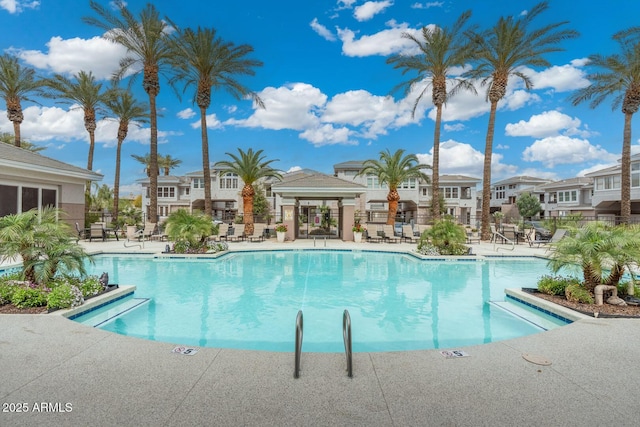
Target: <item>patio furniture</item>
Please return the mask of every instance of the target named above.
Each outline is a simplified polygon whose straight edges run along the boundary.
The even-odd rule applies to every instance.
[[[90,242],[95,238],[97,239],[98,238],[104,241],[106,240],[106,236],[104,230],[103,224],[101,223],[92,223],[90,226],[88,238]]]
[[[266,225],[262,223],[254,223],[254,227],[253,234],[246,236],[247,238],[250,242],[257,241],[264,241],[264,232]]]
[[[416,243],[419,239],[415,234],[411,225],[409,224],[404,224],[402,227],[402,238],[406,241],[410,242],[411,243]]]
[[[384,240],[388,242],[389,243],[397,243],[401,241],[401,238],[395,235],[394,229],[393,225],[388,224],[384,224],[383,227]]]
[[[550,239],[546,240],[534,240],[533,243],[537,244],[539,248],[540,246],[541,245],[548,245],[559,242],[562,238],[566,235],[567,231],[566,229],[562,229],[558,228],[551,237]]]

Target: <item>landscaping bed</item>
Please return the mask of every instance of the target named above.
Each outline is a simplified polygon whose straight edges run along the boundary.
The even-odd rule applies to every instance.
[[[527,292],[537,297],[571,309],[580,313],[590,316],[594,316],[594,313],[598,312],[598,317],[611,317],[640,318],[640,306],[634,306],[630,305],[624,306],[618,306],[605,303],[600,306],[593,304],[587,304],[568,301],[564,296],[550,295],[540,292],[536,289],[528,288],[524,288],[523,291]]]

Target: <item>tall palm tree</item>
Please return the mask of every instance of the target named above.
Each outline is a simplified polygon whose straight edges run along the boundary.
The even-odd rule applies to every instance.
[[[34,70],[20,65],[17,58],[9,54],[5,54],[0,57],[0,95],[5,99],[8,119],[13,122],[14,132],[14,143],[16,147],[21,147],[21,138],[20,127],[24,118],[21,104],[21,100],[30,101],[29,94],[38,90],[41,86],[42,82],[36,79]]]
[[[102,83],[97,82],[94,75],[90,72],[81,71],[75,75],[72,80],[60,74],[56,74],[51,78],[44,80],[44,85],[48,88],[43,94],[47,97],[55,99],[57,103],[74,105],[79,103],[79,108],[82,108],[84,115],[84,125],[89,135],[90,144],[89,149],[87,165],[87,170],[92,170],[95,142],[95,131],[97,126],[96,115],[97,111],[101,109],[106,99],[110,96],[110,92],[102,90]]]
[[[171,155],[167,155],[163,156],[159,155],[159,168],[164,170],[164,176],[170,176],[170,171],[178,166],[182,163],[182,160],[177,159],[172,157]]]
[[[231,153],[226,153],[233,161],[218,161],[215,166],[225,168],[221,175],[236,174],[241,178],[244,184],[241,194],[243,199],[243,210],[244,232],[247,235],[252,234],[254,229],[253,218],[253,199],[255,192],[253,184],[258,182],[259,179],[272,177],[280,180],[283,176],[269,165],[278,159],[266,160],[262,154],[263,150],[254,151],[250,147],[246,153],[242,149],[238,148],[238,156]]]
[[[568,29],[561,29],[568,21],[548,24],[535,30],[529,28],[533,20],[549,7],[547,2],[540,2],[524,15],[520,15],[516,20],[513,16],[501,17],[493,27],[481,33],[472,32],[471,36],[475,47],[474,56],[477,62],[473,69],[464,74],[464,77],[480,80],[481,85],[487,86],[487,99],[490,103],[490,114],[486,139],[483,173],[482,210],[481,222],[482,240],[489,240],[491,236],[490,227],[490,192],[492,149],[495,127],[495,120],[498,102],[505,97],[509,78],[515,77],[523,81],[528,91],[534,86],[529,77],[521,71],[521,67],[529,66],[536,67],[551,65],[544,55],[564,50],[558,45],[561,41],[577,37],[578,32]]]
[[[462,30],[471,15],[471,11],[464,11],[451,28],[437,28],[423,27],[421,39],[409,33],[403,33],[403,37],[413,41],[421,52],[415,56],[395,55],[387,59],[387,64],[393,64],[395,69],[403,69],[402,73],[417,72],[416,76],[396,86],[405,88],[405,94],[409,94],[416,86],[423,86],[414,103],[412,113],[413,117],[420,101],[431,86],[432,103],[436,108],[436,115],[433,144],[432,181],[432,214],[437,220],[440,216],[439,179],[439,152],[442,112],[442,108],[448,99],[461,89],[476,91],[469,80],[462,78],[453,78],[455,84],[451,91],[447,93],[447,75],[453,67],[462,67],[471,59],[472,52],[471,45]]]
[[[621,165],[621,207],[620,214],[622,223],[628,223],[631,216],[631,124],[633,115],[637,112],[640,105],[640,41],[632,35],[639,29],[633,28],[616,33],[612,38],[620,44],[620,52],[606,56],[595,54],[589,56],[590,64],[599,70],[586,76],[591,81],[590,85],[575,92],[570,99],[575,106],[585,101],[590,101],[589,107],[595,108],[610,96],[614,97],[612,105],[612,110],[620,106],[624,117],[624,123]]]
[[[148,123],[148,104],[138,102],[129,90],[121,90],[116,92],[114,96],[105,102],[106,106],[115,117],[111,119],[118,121],[116,159],[114,183],[113,194],[113,218],[117,221],[119,209],[119,187],[120,183],[121,151],[122,145],[127,136],[130,124],[138,125],[144,123]]]
[[[372,175],[377,177],[380,185],[387,185],[389,189],[387,200],[389,204],[388,211],[387,224],[394,225],[400,196],[397,190],[400,185],[405,181],[412,178],[422,179],[427,183],[431,180],[422,170],[431,166],[419,164],[417,156],[413,154],[404,155],[405,150],[399,149],[393,154],[388,150],[380,152],[380,160],[365,160],[363,167],[357,175],[360,176]]]
[[[78,103],[83,110],[84,116],[84,125],[89,135],[89,148],[87,164],[87,169],[92,171],[95,143],[96,117],[96,113],[102,106],[107,98],[111,95],[111,91],[102,91],[102,84],[97,82],[94,75],[90,72],[81,71],[74,75],[74,79],[72,80],[60,74],[56,74],[51,78],[43,80],[43,84],[48,88],[42,94],[47,97],[55,98],[57,103],[74,105]],[[91,183],[87,182],[85,189],[85,218],[90,209],[91,191]]]
[[[170,52],[166,41],[168,26],[165,20],[161,19],[157,9],[149,2],[141,12],[138,19],[128,10],[124,1],[116,0],[112,2],[118,10],[119,16],[112,13],[111,9],[101,5],[96,0],[90,0],[90,8],[97,13],[98,17],[83,17],[84,22],[105,30],[103,37],[127,48],[127,56],[120,61],[120,68],[114,77],[119,79],[129,71],[143,74],[142,85],[149,98],[150,114],[150,203],[148,216],[155,221],[157,214],[158,158],[157,117],[156,98],[160,90],[159,74],[170,56]]]
[[[255,75],[253,68],[261,66],[262,62],[245,57],[253,52],[253,48],[247,44],[236,46],[230,42],[226,42],[216,35],[215,29],[203,28],[198,27],[196,31],[189,28],[177,32],[171,39],[171,49],[173,54],[170,61],[175,76],[171,79],[171,83],[184,82],[184,91],[190,86],[195,86],[193,101],[198,105],[200,112],[200,119],[204,181],[204,201],[205,215],[212,216],[211,185],[211,177],[209,155],[208,133],[206,117],[208,109],[211,103],[211,90],[225,89],[237,99],[243,99],[250,96],[257,105],[263,106],[262,100],[255,94],[237,80],[237,75]]]

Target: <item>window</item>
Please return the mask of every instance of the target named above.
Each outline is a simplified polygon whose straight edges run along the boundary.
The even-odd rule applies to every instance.
[[[42,199],[41,203],[42,207],[51,207],[55,208],[57,205],[57,194],[56,190],[46,189],[42,189]]]
[[[557,193],[550,193],[549,196],[549,203],[557,203]]]
[[[429,187],[422,187],[422,196],[426,196],[429,197],[431,196],[431,188]]]
[[[175,196],[175,187],[158,187],[158,197],[161,198],[174,198]]]
[[[640,163],[634,163],[632,164],[631,165],[631,187],[640,187]]]
[[[238,187],[238,176],[235,174],[229,174],[224,176],[220,177],[220,182],[219,180],[221,190],[222,189],[237,189]]]
[[[193,187],[194,189],[203,188],[204,188],[204,179],[202,178],[194,178],[192,181]]]
[[[417,181],[416,178],[411,178],[404,181],[400,184],[398,188],[405,189],[415,189],[417,185]]]
[[[358,171],[356,170],[347,170],[343,171],[343,173],[344,176],[355,177],[357,175]]]
[[[378,189],[382,188],[382,187],[379,182],[377,177],[373,176],[367,176],[367,188],[372,189]]]
[[[497,199],[503,199],[506,197],[505,186],[499,186],[495,188],[496,198]]]
[[[558,195],[558,202],[562,203],[563,202],[576,202],[577,200],[577,192],[578,191],[575,190],[571,191],[561,191],[557,193]]]
[[[18,214],[18,187],[16,186],[0,185],[0,217],[12,214]]]
[[[38,188],[22,187],[22,212],[26,212],[30,210],[38,207],[38,192],[39,194]]]
[[[510,184],[508,188],[510,189],[514,189],[516,188],[516,184]]]
[[[611,176],[601,177],[596,179],[596,190],[603,190],[620,189],[620,183],[621,175],[615,175]]]
[[[445,187],[440,189],[441,193],[443,194],[445,199],[458,199],[459,197],[459,188],[457,187]]]

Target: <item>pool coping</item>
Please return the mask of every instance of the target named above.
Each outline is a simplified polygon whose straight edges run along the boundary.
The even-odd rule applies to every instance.
[[[120,286],[116,289],[110,291],[90,299],[80,306],[67,309],[57,310],[48,314],[65,317],[71,320],[76,317],[98,309],[117,300],[121,299],[134,294],[137,286],[131,285],[124,286]]]
[[[506,296],[542,312],[565,321],[573,322],[586,319],[592,319],[593,317],[580,313],[565,307],[543,299],[534,296],[520,289],[512,288],[506,288],[505,291]]]

